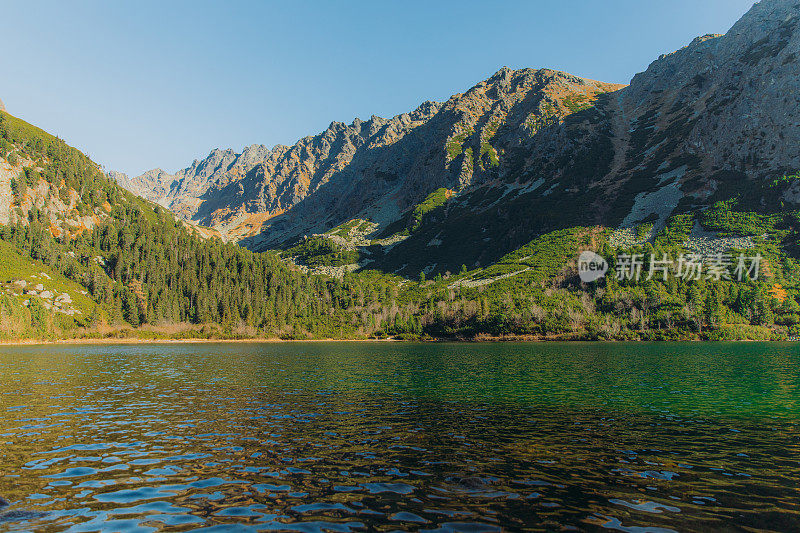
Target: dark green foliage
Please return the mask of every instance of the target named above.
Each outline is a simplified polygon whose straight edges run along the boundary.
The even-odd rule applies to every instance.
[[[733,209],[737,203],[734,199],[726,202],[717,202],[701,214],[700,221],[704,228],[721,232],[727,235],[747,236],[752,235],[761,235],[773,231],[777,221],[783,217],[779,214],[764,215],[750,211],[737,211]]]
[[[424,222],[441,209],[443,209],[449,197],[449,190],[445,188],[439,188],[429,194],[422,202],[411,209],[402,217],[387,227],[382,233],[381,237],[388,237],[397,234],[402,234],[407,235],[416,231],[422,226]]]
[[[655,245],[673,250],[677,247],[681,247],[691,233],[694,225],[694,214],[682,214],[672,216],[668,219],[665,228],[655,237]]]
[[[332,240],[328,238],[319,236],[314,236],[306,239],[297,245],[285,251],[288,256],[294,257],[300,260],[304,264],[311,267],[322,266],[330,266],[335,267],[355,263],[359,261],[359,252],[351,250],[345,250],[342,245],[336,243]]]
[[[12,178],[10,181],[10,185],[12,193],[16,201],[18,201],[22,199],[26,193],[27,187],[25,180],[19,178]]]

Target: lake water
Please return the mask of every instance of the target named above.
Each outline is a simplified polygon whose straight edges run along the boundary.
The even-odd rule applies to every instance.
[[[235,344],[0,347],[0,494],[10,505],[0,507],[0,530],[141,531],[166,530],[411,531],[617,530],[626,532],[720,530],[800,531],[800,346],[793,344],[493,344],[282,343],[276,344]]]

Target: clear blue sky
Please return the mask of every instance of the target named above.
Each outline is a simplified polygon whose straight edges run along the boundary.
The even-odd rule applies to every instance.
[[[173,172],[206,155],[214,147],[241,149],[246,144],[290,144],[303,136],[320,132],[333,120],[349,122],[355,117],[390,116],[413,109],[424,100],[443,100],[465,90],[502,67],[548,67],[599,80],[626,83],[660,54],[680,48],[702,33],[723,33],[753,4],[753,0],[675,0],[663,3],[649,0],[455,1],[214,1],[5,1],[1,4],[3,52],[0,56],[0,97],[10,112],[62,137],[108,168],[135,174],[157,166]]]

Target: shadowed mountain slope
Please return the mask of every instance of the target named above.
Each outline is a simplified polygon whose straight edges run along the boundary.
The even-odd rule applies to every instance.
[[[765,181],[800,169],[800,94],[798,90],[800,42],[800,4],[795,0],[765,0],[755,5],[727,34],[701,36],[681,50],[660,57],[626,87],[594,81],[551,70],[502,69],[488,79],[442,103],[426,102],[414,111],[388,119],[376,117],[347,124],[333,122],[325,132],[299,140],[294,146],[248,147],[242,154],[217,150],[174,176],[156,170],[134,179],[130,186],[187,219],[213,226],[253,250],[283,247],[307,235],[323,232],[354,219],[371,221],[369,239],[389,238],[392,244],[372,251],[371,260],[383,268],[411,273],[486,264],[550,230],[580,225],[631,226],[646,220],[662,228],[671,214],[699,209],[744,190],[754,195]],[[437,190],[446,190],[446,200],[408,228],[415,210]],[[781,194],[790,202],[800,195],[788,186]],[[764,207],[765,199],[754,197],[748,200]]]

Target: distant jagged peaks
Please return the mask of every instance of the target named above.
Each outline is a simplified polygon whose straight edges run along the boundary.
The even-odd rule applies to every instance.
[[[354,119],[350,124],[334,120],[322,133],[301,139],[292,146],[251,146],[239,153],[229,150],[214,150],[204,159],[169,177],[155,170],[135,178],[128,184],[182,217],[216,227],[233,227],[241,221],[251,224],[251,215],[262,215],[263,220],[291,211],[294,219],[271,232],[271,239],[279,241],[323,229],[343,217],[360,213],[389,223],[406,209],[425,198],[429,187],[455,189],[497,178],[499,152],[505,144],[519,146],[529,142],[534,130],[589,105],[598,94],[616,90],[622,85],[605,84],[549,69],[511,69],[503,67],[489,78],[443,102],[424,101],[414,110],[389,118]]]
[[[426,264],[413,264],[407,250],[419,238],[417,257],[456,269],[477,259],[457,256],[457,249],[444,250],[449,239],[476,251],[501,252],[554,227],[557,218],[569,214],[569,223],[616,225],[629,218],[635,199],[662,186],[673,187],[672,201],[701,207],[729,186],[800,170],[800,96],[800,0],[762,0],[724,35],[704,35],[680,50],[661,56],[627,86],[604,83],[549,69],[503,69],[444,102],[425,102],[414,110],[394,117],[331,123],[324,132],[298,140],[293,146],[249,147],[241,153],[218,149],[173,176],[156,170],[134,179],[132,185],[184,218],[215,227],[224,233],[254,237],[242,243],[254,250],[278,246],[355,219],[367,219],[388,230],[408,211],[440,187],[457,193],[444,214],[459,222],[422,231],[389,252],[399,254],[396,263],[416,272]],[[676,207],[665,207],[664,217]]]
[[[0,111],[6,111],[6,109],[2,100],[1,98],[0,100]]]

